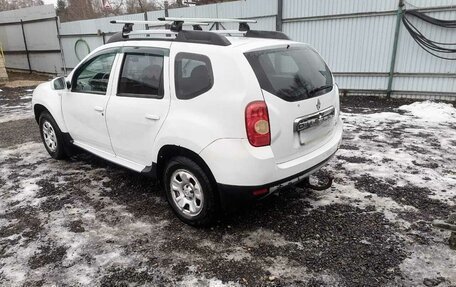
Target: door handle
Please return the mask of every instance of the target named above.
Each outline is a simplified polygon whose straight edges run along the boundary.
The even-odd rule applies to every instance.
[[[159,120],[160,118],[160,116],[158,115],[146,114],[145,117],[146,119],[153,120]]]
[[[95,105],[94,110],[98,112],[103,112],[104,111],[103,107],[97,106],[96,107]]]

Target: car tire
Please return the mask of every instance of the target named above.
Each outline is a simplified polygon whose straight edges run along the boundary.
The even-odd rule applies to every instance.
[[[40,132],[43,143],[46,149],[52,158],[57,159],[62,159],[66,157],[65,150],[64,141],[62,133],[59,128],[52,116],[48,112],[44,112],[40,114],[39,121]]]
[[[192,160],[181,155],[170,160],[167,164],[163,174],[163,184],[167,199],[175,214],[185,223],[194,226],[202,227],[207,226],[214,222],[218,213],[218,206],[215,194],[216,190],[207,173],[196,163]]]

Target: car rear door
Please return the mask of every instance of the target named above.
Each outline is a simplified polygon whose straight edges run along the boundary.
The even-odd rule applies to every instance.
[[[337,86],[333,82],[333,77],[328,67],[316,51],[306,45],[290,45],[286,44],[282,46],[245,53],[247,58],[253,69],[259,81],[268,110],[270,123],[271,137],[271,146],[277,163],[282,163],[310,153],[329,140],[337,122],[337,115],[339,107],[339,99]]]
[[[158,42],[152,47],[135,47],[124,46],[121,52],[121,66],[116,73],[113,94],[109,101],[106,112],[108,129],[113,149],[116,156],[144,166],[149,166],[152,162],[152,149],[154,141],[167,115],[170,103],[169,86],[169,42]]]

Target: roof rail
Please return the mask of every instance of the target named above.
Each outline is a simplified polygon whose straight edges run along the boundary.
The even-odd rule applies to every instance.
[[[213,33],[225,35],[225,34],[229,35],[234,34],[240,34],[244,35],[248,32],[246,31],[234,30],[212,30],[209,32]]]
[[[231,43],[227,38],[222,35],[216,33],[204,31],[195,31],[183,30],[178,33],[176,37],[176,41],[183,42],[194,43],[209,44],[223,46],[227,46],[231,45]]]
[[[282,32],[274,31],[268,31],[254,30],[250,30],[245,33],[245,37],[256,38],[262,38],[275,39],[286,40],[290,40],[290,39],[287,35]]]

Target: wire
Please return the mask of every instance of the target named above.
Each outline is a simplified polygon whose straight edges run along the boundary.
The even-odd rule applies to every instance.
[[[434,18],[417,11],[410,11],[404,10],[404,13],[402,17],[402,22],[404,26],[410,34],[416,43],[427,52],[436,57],[447,60],[456,60],[456,57],[451,57],[439,55],[439,53],[450,54],[456,53],[456,48],[450,47],[444,47],[447,46],[456,46],[456,43],[446,43],[434,41],[427,38],[410,20],[407,16],[408,15],[416,17],[428,23],[445,28],[456,28],[456,20],[443,20]]]
[[[456,20],[443,20],[431,17],[427,15],[415,10],[410,10],[412,11],[406,11],[406,13],[416,17],[422,19],[422,20],[432,24],[446,28],[456,28]]]

